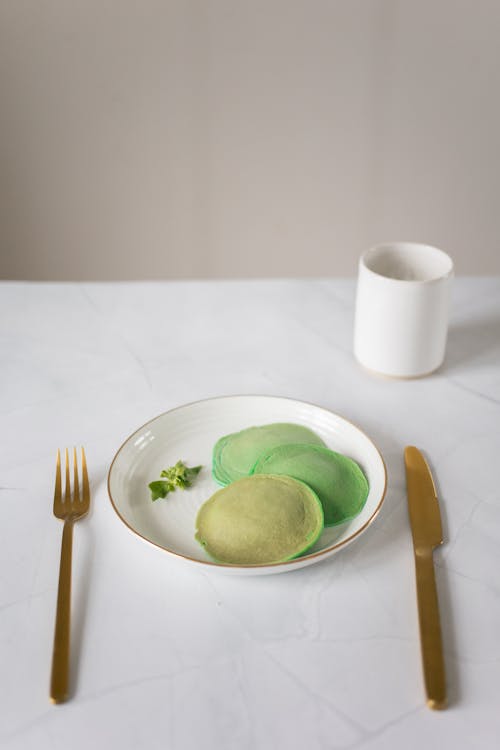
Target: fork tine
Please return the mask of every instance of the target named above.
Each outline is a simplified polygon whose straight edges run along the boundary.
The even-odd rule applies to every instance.
[[[90,500],[90,495],[89,482],[87,468],[85,452],[82,445],[81,451],[82,465],[82,502],[87,505],[89,504]]]
[[[58,448],[57,452],[56,467],[56,477],[54,495],[54,505],[61,503],[62,492],[61,483],[62,485],[61,478],[61,460],[60,451]]]
[[[73,503],[78,504],[80,500],[79,491],[79,480],[78,473],[77,454],[76,447],[74,447],[73,450],[74,479],[73,494]]]
[[[64,502],[68,504],[71,500],[70,478],[69,457],[68,450],[66,447],[65,452],[65,489]]]

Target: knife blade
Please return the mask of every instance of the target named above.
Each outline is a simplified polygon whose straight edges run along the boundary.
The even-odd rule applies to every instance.
[[[429,468],[421,452],[415,446],[407,446],[404,453],[409,516],[412,533],[415,562],[417,599],[424,680],[428,707],[432,709],[444,709],[446,705],[446,684],[439,611],[433,559],[433,550],[443,542],[441,518],[435,485]]]

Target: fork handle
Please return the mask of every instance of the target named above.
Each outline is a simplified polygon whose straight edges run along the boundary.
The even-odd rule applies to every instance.
[[[56,616],[50,690],[50,697],[53,703],[60,703],[67,700],[69,692],[70,629],[71,579],[72,557],[73,520],[67,519],[64,523],[62,539],[59,578]]]

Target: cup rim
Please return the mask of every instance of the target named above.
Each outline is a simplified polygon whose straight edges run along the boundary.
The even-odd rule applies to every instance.
[[[359,263],[361,267],[370,274],[391,283],[397,284],[426,285],[440,282],[449,278],[454,275],[454,264],[452,259],[447,253],[436,246],[424,243],[405,241],[397,241],[393,242],[385,242],[374,245],[365,251],[360,258]],[[436,255],[439,255],[448,265],[447,271],[438,275],[423,279],[400,279],[389,276],[374,270],[367,263],[369,256],[384,248],[392,248],[404,251],[406,249],[424,248]]]

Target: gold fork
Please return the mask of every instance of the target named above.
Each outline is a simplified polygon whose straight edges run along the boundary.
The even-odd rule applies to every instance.
[[[73,524],[88,513],[90,502],[90,492],[85,453],[82,446],[81,453],[82,475],[82,485],[80,493],[78,472],[77,451],[73,448],[73,494],[71,493],[70,478],[70,464],[67,447],[65,451],[65,492],[62,496],[61,457],[59,449],[57,453],[56,476],[54,498],[54,515],[64,522],[61,551],[59,579],[50,689],[50,698],[53,703],[60,703],[68,700],[69,686],[70,629],[71,577]]]

